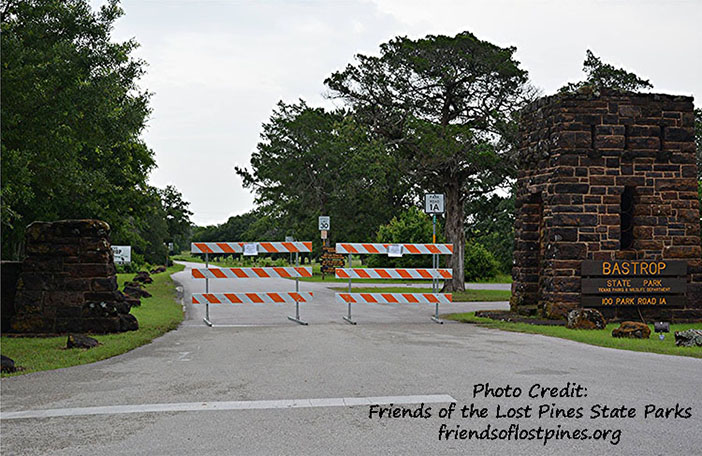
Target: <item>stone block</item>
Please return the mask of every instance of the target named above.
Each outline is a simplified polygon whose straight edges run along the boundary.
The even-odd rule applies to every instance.
[[[36,222],[27,227],[26,248],[27,254],[20,277],[17,281],[16,310],[9,328],[13,332],[36,333],[62,333],[72,331],[115,332],[139,327],[132,315],[127,316],[131,305],[117,289],[117,284],[109,241],[109,225],[99,220],[67,220],[56,222]]]

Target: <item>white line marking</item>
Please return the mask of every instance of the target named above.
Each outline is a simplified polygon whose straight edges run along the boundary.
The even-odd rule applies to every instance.
[[[236,410],[265,409],[277,409],[356,406],[400,404],[439,403],[451,403],[456,401],[451,395],[411,395],[409,396],[399,396],[332,398],[285,400],[231,401],[149,404],[54,409],[17,411],[0,413],[0,420],[5,420],[75,416],[104,415],[138,413],[178,412],[197,411]]]

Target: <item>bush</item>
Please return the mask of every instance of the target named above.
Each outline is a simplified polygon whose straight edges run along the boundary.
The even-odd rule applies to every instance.
[[[388,224],[379,227],[376,239],[376,243],[432,243],[432,221],[430,217],[416,207],[412,207],[392,219]],[[430,255],[405,255],[401,258],[389,258],[385,255],[368,255],[367,260],[368,267],[427,267],[431,265]],[[442,242],[441,231],[441,226],[437,223],[437,242]]]
[[[477,242],[468,242],[465,247],[464,263],[465,281],[472,281],[493,278],[498,274],[500,266],[499,263],[492,254],[481,244]]]

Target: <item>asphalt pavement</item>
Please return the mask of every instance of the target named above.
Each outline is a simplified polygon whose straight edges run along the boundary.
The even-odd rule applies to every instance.
[[[605,349],[548,337],[498,331],[458,323],[434,324],[429,318],[434,309],[429,306],[359,306],[353,309],[358,326],[348,325],[341,320],[346,306],[335,303],[327,284],[301,282],[301,290],[315,292],[315,301],[301,309],[301,316],[311,324],[305,327],[286,320],[294,306],[218,306],[211,309],[212,321],[222,326],[209,328],[202,321],[203,307],[188,304],[189,294],[203,287],[185,272],[174,275],[182,287],[188,318],[179,329],[129,353],[93,364],[2,379],[0,410],[1,454],[99,455],[258,455],[413,454],[538,455],[611,454],[624,455],[701,454],[702,442],[702,362],[698,359]],[[291,291],[289,280],[221,281],[222,291]],[[406,417],[378,417],[376,404],[391,405],[407,408]],[[495,303],[442,305],[441,312],[495,307]],[[460,407],[474,405],[474,415],[461,419]],[[470,440],[458,438],[461,430],[475,430]],[[459,430],[447,440],[438,438],[447,430]],[[459,411],[442,418],[454,401]],[[614,417],[602,417],[604,405]],[[635,408],[635,417],[620,417]],[[497,418],[497,405],[505,416]],[[484,406],[488,417],[479,417]]]

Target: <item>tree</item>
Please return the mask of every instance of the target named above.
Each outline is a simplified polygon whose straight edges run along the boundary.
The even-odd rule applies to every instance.
[[[164,190],[159,190],[161,205],[165,213],[165,217],[167,228],[167,237],[166,242],[174,242],[177,252],[186,247],[191,234],[191,224],[190,216],[194,214],[188,208],[190,204],[182,199],[182,195],[173,185],[167,185]]]
[[[138,88],[137,81],[144,72],[144,62],[130,56],[138,44],[133,40],[117,43],[111,41],[112,24],[123,14],[116,0],[111,0],[95,13],[86,0],[26,0],[4,2],[1,27],[2,67],[1,103],[2,131],[2,254],[4,258],[18,258],[21,254],[25,226],[35,220],[54,220],[64,218],[101,218],[111,225],[114,238],[138,244],[138,230],[150,210],[144,204],[158,204],[158,199],[151,198],[146,181],[149,172],[155,165],[152,152],[139,137],[149,113],[149,93]]]
[[[507,274],[511,272],[513,261],[514,230],[514,212],[515,208],[514,187],[508,195],[490,194],[474,199],[466,204],[466,212],[468,216],[466,220],[466,235],[469,243],[480,244],[496,259],[499,264],[500,272]],[[467,278],[472,275],[466,273]]]
[[[295,104],[279,103],[268,123],[264,124],[261,140],[251,158],[251,169],[236,168],[246,187],[254,189],[261,216],[253,228],[259,233],[266,233],[277,238],[291,235],[298,239],[318,239],[317,216],[331,215],[332,231],[337,239],[347,241],[363,241],[376,231],[377,227],[391,218],[393,213],[406,202],[406,187],[393,158],[388,155],[383,147],[369,139],[367,132],[345,111],[332,111],[309,107],[303,100]]]
[[[364,123],[400,162],[406,164],[406,172],[420,189],[446,193],[446,238],[455,245],[450,262],[454,278],[445,289],[464,290],[464,204],[467,200],[493,191],[504,182],[509,170],[502,156],[508,151],[500,140],[501,135],[515,131],[509,126],[514,111],[522,105],[528,95],[527,74],[513,58],[515,47],[502,48],[477,38],[468,31],[452,37],[431,35],[417,40],[399,37],[381,45],[379,57],[356,55],[356,64],[350,64],[342,71],[333,73],[325,82],[332,91],[332,95],[347,102],[359,120]]]
[[[639,91],[643,89],[649,89],[653,87],[649,80],[643,79],[632,73],[621,68],[617,68],[610,64],[603,62],[588,49],[583,64],[583,70],[586,74],[586,80],[576,83],[570,83],[560,89],[560,92],[575,92],[589,87],[593,89],[612,88],[628,91]]]
[[[195,227],[194,230],[192,240],[198,242],[205,242],[224,241],[228,242],[245,241],[256,241],[249,232],[260,216],[255,211],[251,211],[244,214],[230,217],[225,223],[217,225],[202,227]]]

